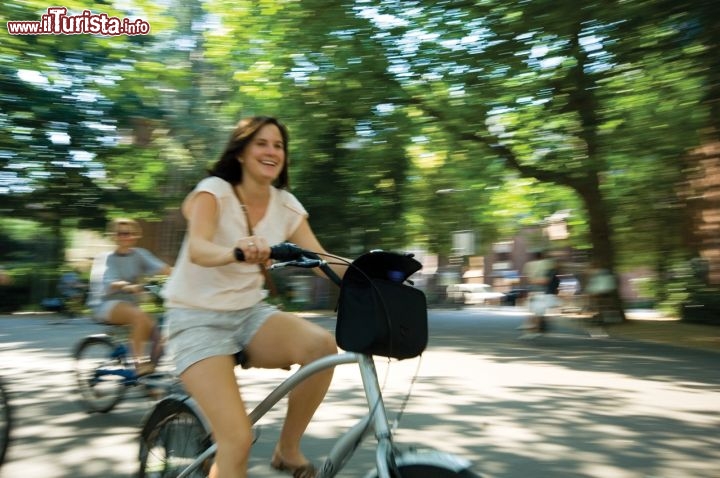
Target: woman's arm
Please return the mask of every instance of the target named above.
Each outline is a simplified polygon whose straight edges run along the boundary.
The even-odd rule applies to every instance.
[[[207,192],[200,192],[191,198],[186,206],[186,218],[188,222],[188,249],[190,260],[194,263],[206,267],[212,267],[225,265],[235,262],[234,247],[221,246],[211,241],[216,231],[219,212],[216,197]]]
[[[289,241],[295,243],[300,247],[307,250],[318,253],[321,257],[328,260],[328,262],[333,262],[331,258],[323,257],[323,254],[328,254],[319,242],[311,228],[306,218],[303,218],[302,221],[293,234],[289,237]],[[347,265],[331,264],[332,270],[342,278],[347,269]],[[325,278],[325,275],[318,269],[312,269],[315,273]]]

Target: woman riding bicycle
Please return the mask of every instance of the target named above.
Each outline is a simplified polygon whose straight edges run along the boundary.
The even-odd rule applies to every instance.
[[[271,245],[289,240],[303,248],[320,253],[325,252],[308,223],[306,211],[298,200],[285,189],[288,185],[288,132],[276,118],[253,117],[239,121],[220,158],[182,204],[182,211],[188,222],[188,230],[173,272],[165,288],[167,319],[168,347],[184,385],[209,420],[218,449],[210,477],[245,477],[252,439],[251,427],[235,376],[235,354],[244,350],[247,367],[287,368],[294,364],[302,365],[337,352],[334,336],[324,328],[289,313],[281,311],[265,302],[264,278]],[[301,438],[315,411],[323,399],[332,379],[332,369],[317,374],[301,384],[290,394],[286,418],[270,465],[301,478],[315,477],[316,471],[300,450]],[[244,254],[244,262],[235,261],[234,248],[240,248]],[[336,272],[341,276],[346,268],[335,267]]]
[[[87,304],[92,310],[93,319],[99,322],[114,325],[126,325],[131,327],[130,339],[137,375],[145,375],[154,372],[154,364],[142,360],[146,345],[155,326],[154,318],[139,307],[139,299],[144,287],[141,282],[142,278],[155,275],[168,275],[172,268],[144,248],[134,247],[141,234],[141,228],[135,220],[122,218],[113,220],[109,230],[117,245],[113,252],[101,254],[94,259],[90,279],[91,287]]]

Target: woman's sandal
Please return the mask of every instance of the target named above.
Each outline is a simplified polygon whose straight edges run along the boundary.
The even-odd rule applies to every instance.
[[[281,460],[271,461],[271,467],[279,471],[287,472],[293,476],[293,478],[316,478],[318,471],[312,463],[307,463],[297,466],[293,466],[288,464]]]

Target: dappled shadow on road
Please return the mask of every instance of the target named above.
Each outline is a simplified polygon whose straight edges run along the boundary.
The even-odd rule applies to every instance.
[[[36,351],[31,359],[20,352],[3,350],[3,357],[12,357],[14,363],[12,372],[2,371],[9,377],[8,384],[12,394],[12,404],[15,417],[11,444],[8,454],[8,462],[3,465],[3,476],[85,477],[98,476],[112,477],[127,476],[134,467],[135,457],[124,451],[119,453],[116,448],[137,436],[138,425],[144,409],[150,403],[135,392],[129,394],[127,401],[110,414],[87,415],[80,404],[74,386],[74,378],[62,357],[52,352],[39,355]],[[27,364],[29,368],[23,368],[18,362]]]
[[[11,392],[11,403],[14,413],[14,420],[7,460],[2,469],[2,476],[40,476],[44,478],[89,477],[119,478],[131,476],[137,469],[137,437],[139,422],[151,403],[137,387],[129,390],[125,401],[109,414],[88,414],[81,405],[75,384],[71,351],[76,341],[88,334],[99,332],[103,329],[82,319],[74,323],[54,324],[52,317],[30,317],[22,319],[3,320],[0,341],[1,371]]]
[[[642,478],[651,477],[715,478],[720,457],[719,417],[720,377],[716,370],[718,354],[616,340],[592,340],[577,336],[557,336],[529,342],[517,340],[516,321],[491,325],[470,321],[447,326],[432,324],[431,344],[421,359],[390,361],[378,357],[376,363],[391,420],[401,415],[396,440],[402,450],[412,447],[437,449],[469,459],[487,476],[521,477],[532,476]],[[136,470],[138,425],[152,403],[136,392],[108,415],[86,415],[78,403],[68,353],[74,340],[88,331],[68,326],[62,329],[64,336],[39,338],[37,334],[58,331],[39,323],[29,325],[25,333],[2,337],[2,373],[11,387],[18,413],[18,425],[3,476],[84,477],[128,477]],[[324,456],[340,434],[368,409],[355,367],[338,366],[331,388],[302,444],[306,454],[316,460]],[[250,464],[251,477],[280,477],[267,466],[285,410],[283,403],[262,420]],[[247,404],[252,406],[288,375],[285,371],[237,370]],[[372,443],[363,444],[342,477],[361,477],[373,466]],[[329,329],[333,320],[320,320]]]
[[[481,470],[492,476],[586,476],[641,477],[654,476],[717,477],[720,455],[719,417],[720,379],[716,366],[718,354],[659,345],[607,339],[591,339],[561,330],[557,335],[529,341],[518,340],[514,322],[503,328],[485,328],[467,322],[459,327],[437,327],[424,360],[437,361],[466,370],[467,382],[460,383],[440,366],[424,367],[423,385],[414,389],[411,421],[420,423],[428,446],[440,444],[457,453],[474,457]],[[410,431],[409,436],[417,439],[418,434]]]
[[[438,335],[433,337],[434,342],[453,343],[449,347],[445,345],[441,348],[461,352],[487,355],[500,362],[509,363],[518,362],[536,364],[550,364],[576,370],[617,372],[628,376],[643,379],[673,382],[686,382],[689,375],[693,376],[699,387],[714,387],[720,385],[720,374],[712,367],[697,366],[698,364],[711,363],[720,359],[720,353],[676,347],[660,344],[608,338],[599,338],[595,339],[575,333],[564,333],[560,332],[543,337],[526,340],[511,332],[493,338],[478,347],[477,335]]]
[[[414,414],[406,419],[423,433],[409,432],[409,439],[421,440],[428,446],[440,446],[461,455],[474,458],[479,468],[493,476],[695,476],[714,477],[713,463],[718,463],[717,440],[717,417],[710,404],[685,406],[663,415],[658,413],[656,406],[643,403],[641,391],[623,392],[614,385],[605,388],[593,385],[546,385],[511,386],[507,384],[490,396],[465,397],[461,403],[448,397],[447,390],[457,389],[457,384],[445,384],[440,379],[431,381],[427,389],[416,393],[412,402],[421,402],[423,406],[413,407]]]
[[[417,360],[391,361],[376,359],[391,419],[403,410],[395,441],[403,448],[434,448],[474,461],[476,469],[489,476],[520,477],[530,476],[635,478],[681,476],[685,478],[716,478],[720,461],[719,415],[720,377],[716,370],[717,354],[659,345],[607,339],[592,339],[573,330],[556,330],[556,335],[532,341],[518,340],[517,321],[491,326],[471,321],[444,326],[431,323],[431,343],[420,361],[418,377],[412,382],[418,366]],[[352,373],[344,377],[338,369],[333,387],[305,441],[325,450],[335,437],[363,413],[365,405],[361,390],[352,386]],[[360,454],[366,472],[374,459],[366,444]],[[413,389],[405,410],[402,405],[409,389]],[[363,476],[350,470],[342,476]]]

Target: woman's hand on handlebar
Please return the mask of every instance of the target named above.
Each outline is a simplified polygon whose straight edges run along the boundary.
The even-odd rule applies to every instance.
[[[318,253],[302,249],[294,243],[288,242],[284,242],[279,244],[274,245],[269,248],[270,252],[269,258],[278,262],[268,267],[280,267],[291,266],[305,268],[319,269],[323,274],[337,285],[341,285],[341,278]],[[243,250],[238,247],[234,249],[234,256],[236,261],[244,261],[245,259]]]
[[[263,237],[257,236],[249,236],[238,241],[236,247],[242,251],[244,256],[243,261],[249,263],[267,263],[270,258],[270,248],[267,242]]]

